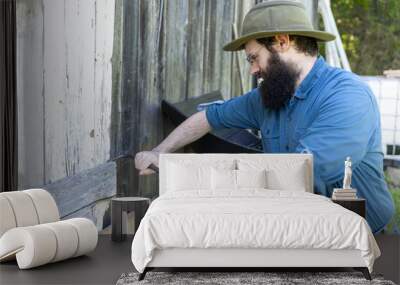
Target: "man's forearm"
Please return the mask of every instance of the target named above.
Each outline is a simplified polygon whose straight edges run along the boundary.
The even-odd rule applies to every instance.
[[[172,132],[168,136],[165,140],[160,143],[153,151],[164,152],[173,152],[182,147],[200,138],[210,131],[211,127],[208,122],[206,116],[205,111],[201,111],[193,115],[187,119],[181,124]]]

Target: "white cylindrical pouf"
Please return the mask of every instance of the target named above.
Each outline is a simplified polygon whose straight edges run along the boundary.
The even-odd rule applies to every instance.
[[[55,201],[49,192],[45,190],[41,189],[30,189],[28,190],[24,190],[23,192],[29,195],[33,202],[37,212],[39,220],[39,224],[49,223],[59,221],[59,212]]]
[[[74,218],[69,220],[61,221],[74,226],[78,234],[79,241],[78,248],[74,256],[74,257],[85,254],[95,249],[98,241],[98,235],[97,228],[91,220],[84,218]]]
[[[46,227],[52,230],[56,236],[57,243],[57,247],[56,254],[51,262],[55,262],[73,257],[77,251],[79,239],[78,234],[73,226],[69,224],[62,222],[56,222],[40,225]]]
[[[26,269],[39,266],[51,262],[56,254],[57,244],[56,237],[54,233],[51,229],[38,225],[36,226],[22,227],[11,229],[4,234],[0,240],[0,258],[4,257],[7,255],[16,255],[17,262],[20,269]]]
[[[6,232],[10,229],[15,228],[16,226],[16,221],[14,213],[9,201],[4,197],[0,194],[0,238]]]
[[[4,192],[0,194],[9,201],[14,213],[17,227],[22,227],[35,225],[39,223],[38,216],[34,205],[32,200],[29,195],[21,191],[15,191],[11,192]]]

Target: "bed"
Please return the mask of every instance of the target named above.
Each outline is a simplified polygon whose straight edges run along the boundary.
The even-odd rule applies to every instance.
[[[143,279],[147,271],[156,268],[211,267],[236,268],[241,271],[245,268],[296,267],[351,267],[361,271],[368,280],[375,260],[381,254],[366,220],[360,216],[334,203],[330,199],[313,193],[313,168],[312,155],[308,154],[161,154],[159,164],[159,186],[160,196],[154,200],[139,226],[132,243],[132,261],[136,269],[141,273],[138,279]]]

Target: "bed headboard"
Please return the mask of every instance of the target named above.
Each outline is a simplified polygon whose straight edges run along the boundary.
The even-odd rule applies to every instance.
[[[192,165],[195,166],[217,166],[222,164],[229,165],[229,168],[236,169],[241,169],[241,165],[247,167],[260,167],[268,169],[274,169],[277,165],[288,167],[301,164],[304,168],[305,178],[305,190],[308,192],[313,193],[313,158],[312,154],[219,154],[203,154],[181,153],[179,154],[160,154],[159,165],[159,193],[160,195],[166,192],[167,190],[165,186],[167,181],[168,170],[171,165],[176,164],[182,164],[189,167]]]

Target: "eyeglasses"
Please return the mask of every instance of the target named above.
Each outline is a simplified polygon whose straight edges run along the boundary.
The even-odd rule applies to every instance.
[[[247,54],[246,60],[250,63],[248,64],[253,65],[254,62],[257,62],[258,57],[259,57],[258,53],[261,49],[264,46],[260,46],[262,47],[259,47],[255,53],[250,53],[248,56]]]

